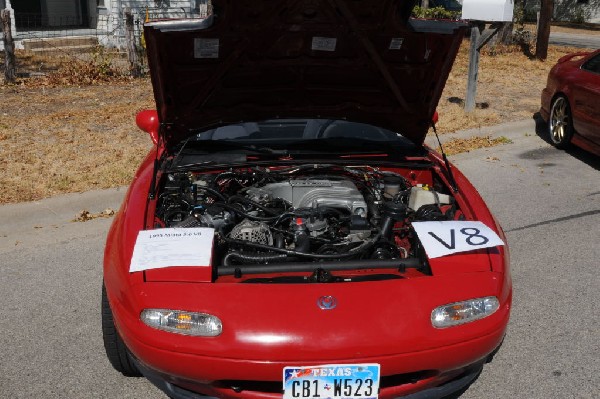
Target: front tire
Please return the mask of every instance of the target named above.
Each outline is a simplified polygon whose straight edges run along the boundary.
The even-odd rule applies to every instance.
[[[112,311],[109,304],[104,283],[102,289],[101,313],[102,315],[102,332],[104,345],[107,357],[114,369],[128,377],[139,377],[143,375],[140,372],[133,361],[128,349],[118,333],[115,326]]]
[[[562,96],[558,96],[553,100],[550,112],[548,127],[549,138],[551,143],[557,148],[561,149],[565,149],[569,147],[573,134],[572,114],[569,103],[566,97]]]

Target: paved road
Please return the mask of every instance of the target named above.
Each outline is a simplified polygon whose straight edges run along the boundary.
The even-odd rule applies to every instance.
[[[513,315],[505,344],[493,363],[486,366],[483,374],[461,398],[469,399],[510,397],[514,399],[595,398],[600,386],[600,324],[598,309],[600,298],[597,244],[600,232],[600,160],[580,151],[565,153],[552,148],[536,135],[531,122],[497,131],[513,140],[512,144],[451,157],[477,186],[505,228],[510,245],[515,293]],[[104,356],[100,331],[99,306],[101,279],[101,262],[104,239],[110,220],[104,219],[74,224],[69,220],[82,208],[96,212],[108,207],[116,208],[123,190],[72,195],[31,204],[0,207],[0,296],[1,300],[0,315],[0,398],[163,398],[160,392],[143,379],[127,379],[112,370]]]
[[[600,239],[600,159],[578,150],[568,153],[556,150],[544,142],[532,131],[521,130],[517,135],[511,134],[514,144],[455,156],[454,161],[474,183],[503,225],[510,245],[514,291],[514,306],[508,334],[502,349],[493,362],[486,366],[481,378],[461,397],[465,399],[498,398],[596,398],[600,389],[600,319],[597,304],[600,299],[600,278],[598,274],[598,243]]]
[[[576,34],[556,32],[551,32],[549,42],[550,44],[555,45],[569,46],[585,48],[600,48],[600,35],[596,35]]]

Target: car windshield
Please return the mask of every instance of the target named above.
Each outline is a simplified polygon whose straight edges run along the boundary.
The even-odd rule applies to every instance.
[[[422,146],[417,145],[401,135],[385,129],[368,124],[351,122],[344,120],[318,119],[276,119],[227,125],[197,133],[176,147],[172,167],[179,167],[204,164],[246,162],[249,156],[259,156],[263,159],[280,159],[284,157],[290,159],[335,159],[351,157],[375,156],[398,160],[426,156],[426,149]]]
[[[345,139],[339,145],[334,147],[352,146],[357,143],[367,143],[371,142],[376,145],[392,145],[412,149],[416,147],[411,141],[398,134],[386,129],[367,124],[352,122],[344,120],[318,119],[278,119],[227,125],[199,133],[188,141],[188,147],[203,147],[192,143],[204,143],[208,141],[226,141],[232,144],[238,143],[247,145],[251,144],[278,148],[295,149],[302,149],[309,143],[319,142],[320,145],[332,139]]]

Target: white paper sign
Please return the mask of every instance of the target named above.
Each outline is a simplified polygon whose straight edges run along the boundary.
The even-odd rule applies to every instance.
[[[460,252],[464,252],[484,248],[506,245],[494,231],[481,222],[475,221],[432,221],[430,222],[414,222],[412,225],[416,232],[429,258],[435,258]]]
[[[214,228],[165,228],[161,229],[139,231],[130,265],[130,272],[175,266],[211,267],[211,262],[214,232]]]

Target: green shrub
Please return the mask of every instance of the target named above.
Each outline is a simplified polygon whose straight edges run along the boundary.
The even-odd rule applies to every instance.
[[[586,16],[584,10],[580,7],[578,7],[573,13],[572,17],[570,22],[578,24],[582,24],[582,23],[586,22]]]
[[[419,6],[415,6],[412,12],[412,16],[416,18],[431,19],[448,19],[455,20],[460,18],[461,12],[457,11],[451,11],[447,10],[442,7],[427,8],[423,8]]]

